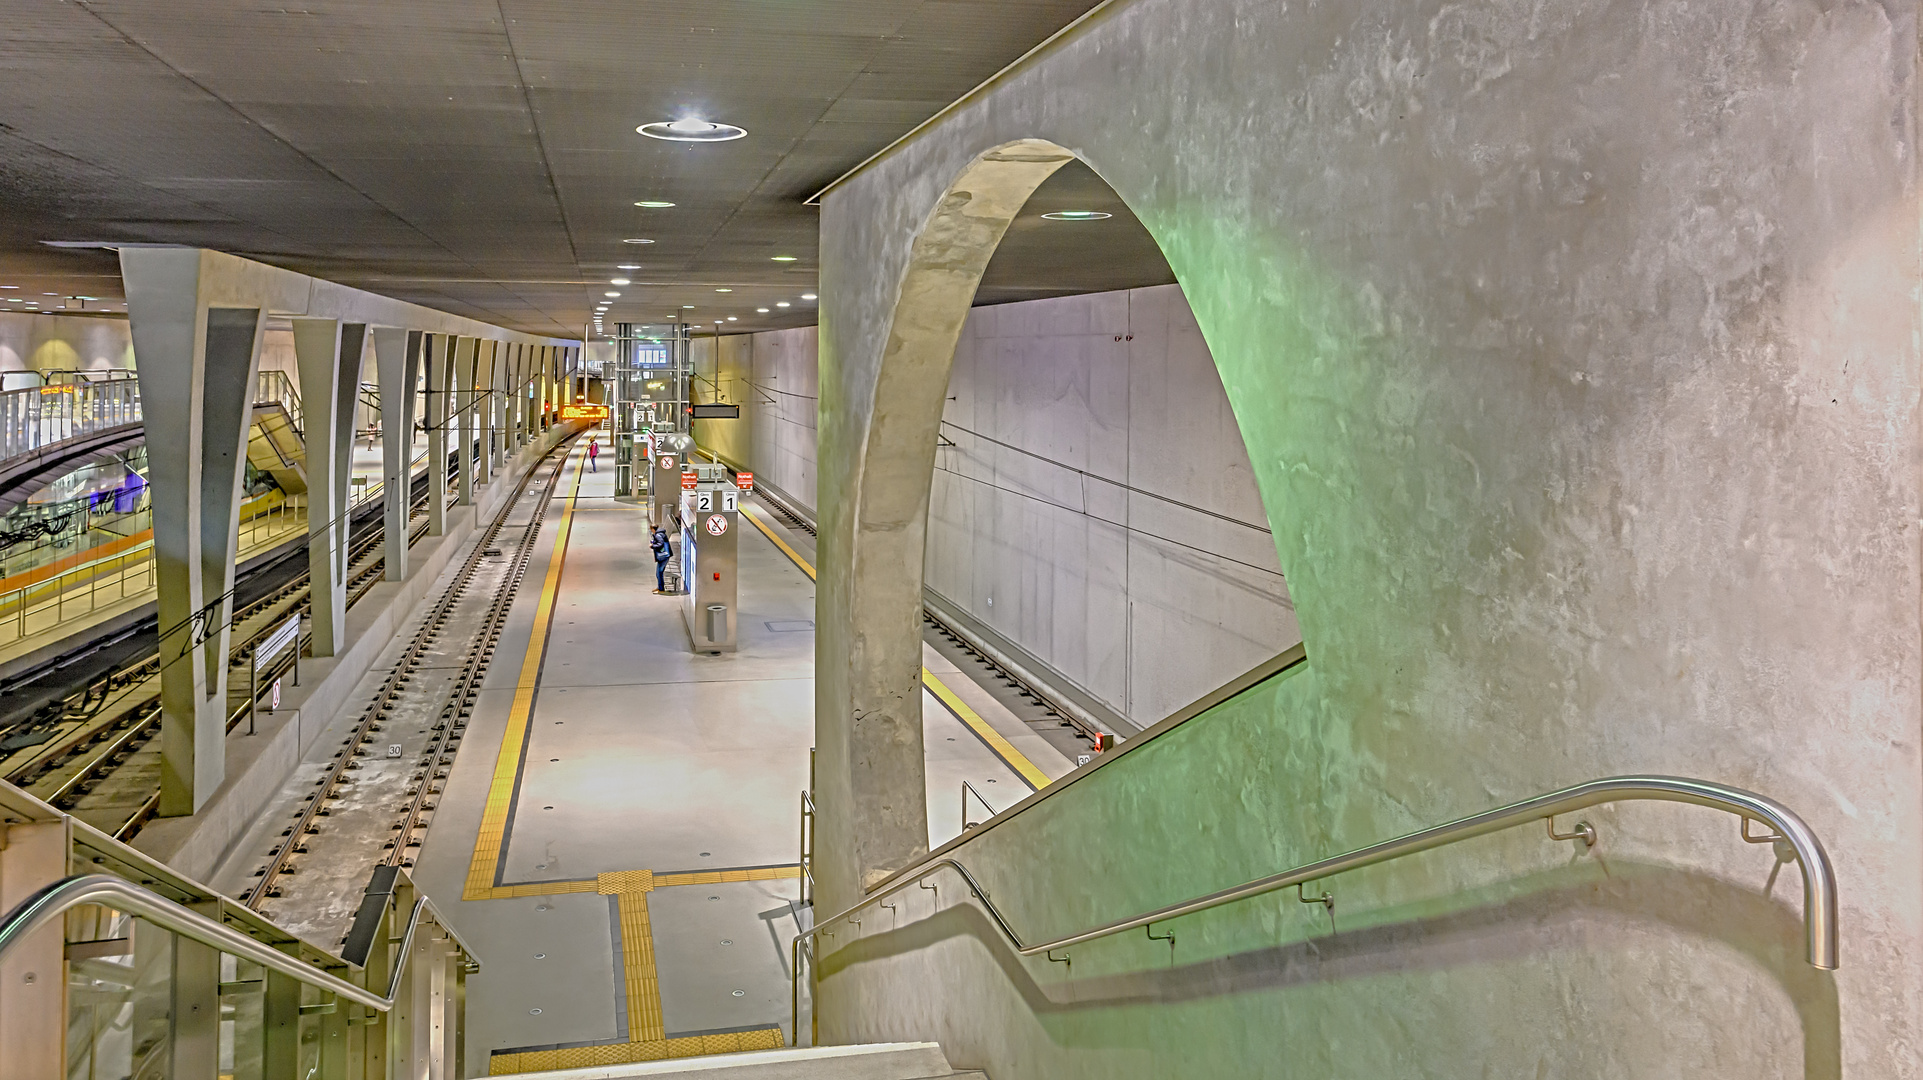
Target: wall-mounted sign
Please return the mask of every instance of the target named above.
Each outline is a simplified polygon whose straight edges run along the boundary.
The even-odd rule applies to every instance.
[[[711,535],[720,536],[727,532],[728,524],[726,517],[721,514],[713,514],[706,519],[704,527]]]
[[[740,406],[736,404],[700,403],[692,405],[690,411],[694,419],[740,418]]]
[[[609,414],[609,406],[602,404],[572,404],[561,406],[561,421],[566,422],[582,421],[595,422],[605,420]]]
[[[740,490],[745,493],[753,492],[753,474],[750,472],[738,472],[735,477],[736,483]]]
[[[697,487],[698,479],[697,474],[691,471],[681,473],[681,487],[685,490],[693,490]]]

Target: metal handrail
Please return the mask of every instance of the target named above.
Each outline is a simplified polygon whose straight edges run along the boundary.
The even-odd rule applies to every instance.
[[[60,920],[69,909],[94,903],[137,917],[226,954],[237,956],[383,1013],[394,1007],[393,991],[385,998],[305,963],[262,942],[124,879],[104,874],[73,875],[45,887],[14,908],[0,924],[0,958],[34,932]]]
[[[991,820],[998,812],[990,802],[964,778],[961,782],[960,798],[961,802],[961,829],[965,833],[973,826],[968,820],[968,797],[971,793],[981,805],[988,810]]]
[[[1047,941],[1026,944],[966,867],[950,856],[935,859],[903,873],[890,884],[829,919],[822,920],[796,937],[796,958],[805,939],[811,958],[816,937],[861,910],[947,866],[960,874],[1002,933],[1022,956],[1032,956],[1373,865],[1539,820],[1549,821],[1551,838],[1594,841],[1595,831],[1584,823],[1567,836],[1554,833],[1553,817],[1608,802],[1659,801],[1685,803],[1721,810],[1743,819],[1742,838],[1750,842],[1775,842],[1778,860],[1799,862],[1803,879],[1807,960],[1815,969],[1836,970],[1839,951],[1838,903],[1833,869],[1819,838],[1797,814],[1767,796],[1702,780],[1663,776],[1622,776],[1587,782],[1510,804],[1300,866],[1240,885]],[[1748,831],[1749,820],[1763,821],[1775,830],[1769,836],[1752,836]]]

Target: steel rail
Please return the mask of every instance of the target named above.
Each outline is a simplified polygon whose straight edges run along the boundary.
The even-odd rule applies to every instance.
[[[1559,815],[1610,802],[1651,801],[1684,803],[1720,810],[1743,818],[1743,838],[1750,842],[1776,841],[1779,860],[1798,862],[1803,880],[1807,962],[1817,969],[1835,970],[1839,962],[1838,896],[1833,869],[1819,838],[1799,816],[1772,798],[1736,788],[1697,779],[1653,775],[1614,777],[1587,782],[1506,805],[1296,867],[1236,886],[1042,942],[1027,943],[1006,919],[971,872],[952,856],[931,860],[898,876],[893,883],[797,936],[797,942],[807,939],[811,957],[817,936],[874,903],[947,867],[961,876],[1003,934],[1022,956],[1034,956],[1342,873],[1390,861],[1528,823],[1549,820]],[[1774,835],[1755,837],[1746,831],[1749,819],[1771,825]],[[1593,830],[1579,829],[1568,838],[1593,839]]]
[[[139,918],[229,955],[236,956],[378,1011],[388,1012],[395,1002],[392,995],[384,997],[317,968],[238,931],[121,878],[101,873],[73,876],[46,886],[15,907],[0,923],[0,958],[38,930],[59,924],[67,910],[84,905],[99,905]]]

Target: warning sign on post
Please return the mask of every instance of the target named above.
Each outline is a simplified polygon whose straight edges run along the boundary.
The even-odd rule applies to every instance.
[[[750,472],[740,472],[735,475],[736,483],[740,490],[745,493],[751,492],[753,488],[753,474]]]
[[[681,487],[685,490],[694,490],[697,486],[698,481],[696,472],[683,472],[681,475]]]
[[[728,525],[726,517],[721,514],[713,514],[706,519],[705,524],[706,531],[715,536],[721,536],[727,531]]]

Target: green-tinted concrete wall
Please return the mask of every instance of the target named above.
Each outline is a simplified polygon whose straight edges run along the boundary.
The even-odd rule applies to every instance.
[[[986,934],[942,937],[915,918],[878,930],[824,984],[824,1034],[836,1039],[941,1038],[957,1063],[1019,1077],[1905,1076],[1923,1023],[1923,871],[1918,496],[1917,3],[1555,5],[1140,0],[1111,7],[826,197],[823,224],[819,745],[837,753],[861,727],[850,703],[894,623],[854,617],[888,567],[855,549],[866,446],[891,408],[880,360],[915,314],[896,310],[916,234],[973,160],[1017,138],[1045,139],[1091,162],[1164,245],[1218,364],[1249,448],[1315,674],[1293,680],[1266,722],[1219,721],[1230,736],[1137,786],[1128,811],[1093,803],[1074,829],[1039,832],[997,858],[1036,877],[1027,911],[1078,922],[1088,893],[1147,903],[1593,777],[1630,772],[1693,774],[1774,795],[1809,818],[1837,860],[1844,899],[1844,967],[1831,976],[1802,968],[1798,888],[1719,814],[1647,807],[1605,812],[1594,857],[1516,835],[1329,886],[1340,897],[1335,934],[1304,945],[1318,909],[1273,902],[1179,926],[1177,954],[1113,946],[1078,951],[1074,969],[1007,957]],[[1164,819],[1184,846],[1177,874],[1156,869],[1165,838],[1112,824]],[[845,868],[843,819],[825,807],[824,865]],[[846,797],[824,766],[822,799]]]

